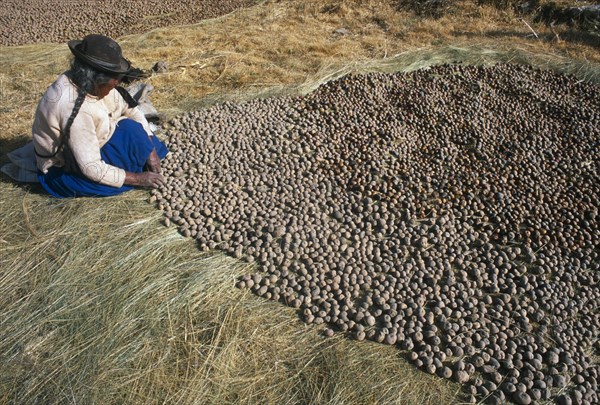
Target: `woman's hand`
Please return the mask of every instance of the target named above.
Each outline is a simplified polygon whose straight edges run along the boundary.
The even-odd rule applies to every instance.
[[[161,187],[165,184],[165,180],[163,176],[159,173],[147,171],[140,173],[126,172],[126,175],[124,184],[128,185],[144,187],[157,188]]]
[[[161,169],[160,160],[157,154],[156,149],[153,149],[146,163],[147,167],[150,172],[159,173],[161,173]]]

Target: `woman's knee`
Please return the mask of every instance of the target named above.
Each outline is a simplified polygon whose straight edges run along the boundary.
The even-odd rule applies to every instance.
[[[129,118],[118,121],[116,130],[123,131],[129,133],[139,134],[141,135],[148,136],[146,132],[141,123]]]

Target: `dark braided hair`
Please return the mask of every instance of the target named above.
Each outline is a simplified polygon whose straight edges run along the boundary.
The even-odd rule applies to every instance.
[[[65,163],[65,171],[70,172],[77,172],[79,169],[75,159],[68,145],[70,134],[70,129],[84,101],[87,94],[92,92],[98,86],[108,83],[114,76],[101,72],[75,58],[74,58],[71,64],[71,69],[67,72],[67,76],[77,87],[78,96],[75,101],[73,109],[64,129],[62,144]]]

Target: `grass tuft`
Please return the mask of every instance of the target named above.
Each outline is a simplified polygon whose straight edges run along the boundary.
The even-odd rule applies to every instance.
[[[2,204],[2,247],[0,287],[1,328],[0,345],[0,393],[13,404],[62,403],[195,403],[200,399],[205,403],[300,403],[317,402],[348,403],[371,402],[402,403],[435,403],[451,401],[457,391],[451,383],[436,381],[430,389],[434,378],[409,367],[395,348],[349,341],[340,336],[330,339],[321,338],[318,329],[301,324],[293,310],[265,301],[233,287],[236,277],[249,271],[248,265],[220,254],[200,254],[192,241],[181,237],[172,229],[159,225],[160,213],[146,203],[146,192],[137,191],[121,197],[102,199],[57,200],[1,182]],[[411,392],[404,400],[397,395],[404,390]]]

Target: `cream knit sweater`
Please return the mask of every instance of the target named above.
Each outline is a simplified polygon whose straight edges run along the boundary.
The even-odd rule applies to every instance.
[[[153,135],[143,114],[137,107],[130,108],[117,90],[113,89],[106,97],[99,99],[91,95],[87,95],[70,129],[69,146],[83,175],[95,182],[116,187],[122,187],[125,179],[125,170],[108,164],[101,160],[100,148],[107,143],[112,135],[119,120],[126,118],[130,118],[142,124],[149,136]],[[38,105],[32,128],[33,143],[38,154],[48,156],[54,154],[60,144],[60,138],[72,111],[78,93],[76,87],[64,73],[47,89]],[[64,166],[64,158],[61,151],[53,157],[47,158],[36,156],[38,169],[45,173],[53,166]]]

